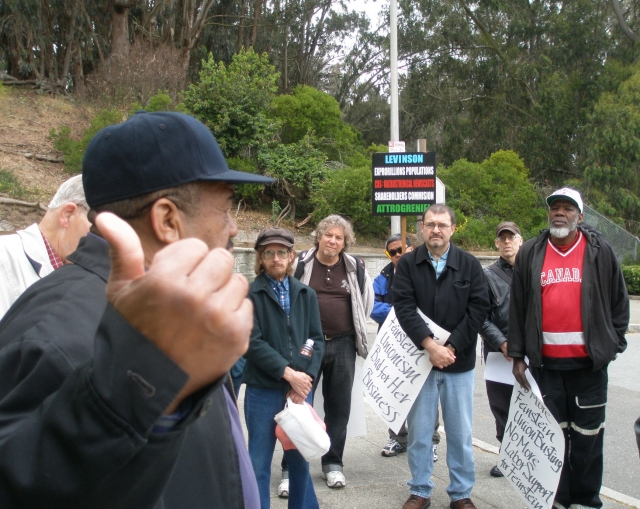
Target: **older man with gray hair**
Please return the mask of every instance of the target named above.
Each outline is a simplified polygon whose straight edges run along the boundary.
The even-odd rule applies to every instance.
[[[374,295],[372,282],[365,269],[363,260],[346,254],[346,250],[356,242],[352,225],[340,215],[329,215],[316,226],[316,246],[298,258],[295,276],[316,291],[318,299],[322,329],[325,341],[325,351],[314,389],[321,374],[323,379],[322,386],[327,432],[331,440],[331,449],[322,458],[322,474],[329,488],[341,488],[347,485],[343,471],[343,456],[351,405],[351,393],[355,372],[356,354],[364,358],[367,354],[367,319],[373,309]]]
[[[66,261],[66,257],[76,250],[79,240],[88,233],[90,224],[87,218],[87,206],[84,193],[81,174],[69,179],[60,186],[50,203],[48,209],[39,224],[35,223],[23,230],[0,237],[0,318],[2,318],[9,308],[30,285],[62,266]]]

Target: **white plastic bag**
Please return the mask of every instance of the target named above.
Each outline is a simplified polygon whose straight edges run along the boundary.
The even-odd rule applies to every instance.
[[[284,431],[305,459],[309,462],[319,458],[328,452],[330,445],[330,440],[327,433],[312,415],[310,406],[305,404],[296,404],[288,397],[286,407],[274,417],[275,420]]]

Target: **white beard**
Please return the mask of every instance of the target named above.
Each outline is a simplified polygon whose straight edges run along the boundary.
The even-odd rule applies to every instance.
[[[555,238],[562,239],[568,237],[570,233],[576,230],[577,226],[578,217],[576,216],[575,220],[567,227],[556,228],[549,225],[550,235]]]

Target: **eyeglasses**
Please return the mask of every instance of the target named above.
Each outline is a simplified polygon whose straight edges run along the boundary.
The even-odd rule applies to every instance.
[[[389,257],[393,257],[397,255],[398,254],[403,254],[402,247],[399,248],[395,249],[387,250]]]
[[[282,260],[288,258],[290,251],[286,249],[275,250],[265,250],[262,254],[262,259],[266,260],[267,261],[273,260],[277,254],[278,258]]]
[[[451,224],[437,223],[423,223],[424,228],[427,230],[433,230],[437,227],[439,230],[443,230],[451,227]]]
[[[512,243],[516,241],[519,237],[520,236],[514,235],[503,236],[505,235],[497,237],[497,239],[500,243],[504,243],[508,241],[512,242]]]

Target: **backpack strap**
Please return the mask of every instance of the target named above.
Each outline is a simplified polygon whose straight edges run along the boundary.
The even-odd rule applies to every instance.
[[[488,267],[489,270],[491,270],[502,279],[510,286],[512,281],[512,277],[508,274],[500,267],[499,267],[496,262]]]
[[[365,266],[365,262],[362,258],[354,257],[356,261],[357,279],[361,294],[364,294]]]
[[[303,259],[307,253],[307,251],[304,251],[299,254],[298,259],[298,263],[295,270],[294,277],[299,280],[301,280],[301,278],[304,272],[305,263]]]

